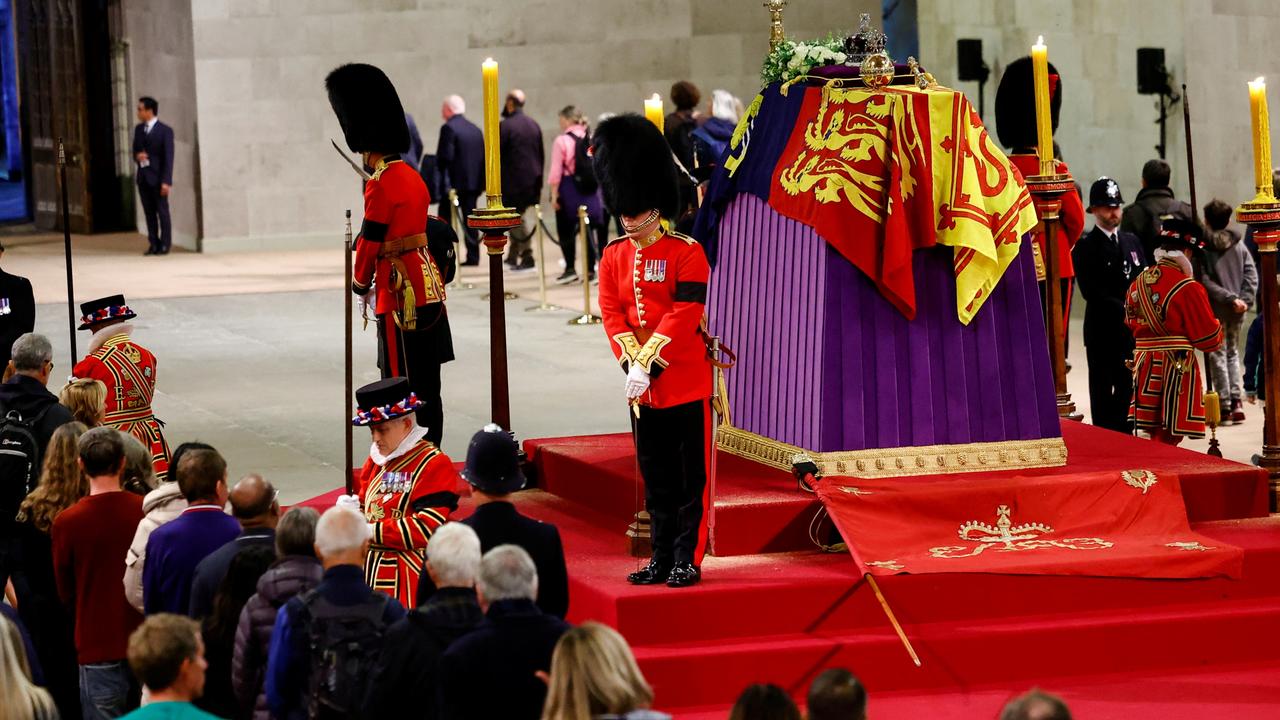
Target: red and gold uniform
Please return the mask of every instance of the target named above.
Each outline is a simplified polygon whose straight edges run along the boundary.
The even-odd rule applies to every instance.
[[[1205,420],[1200,367],[1194,350],[1209,352],[1217,349],[1223,341],[1223,330],[1213,313],[1204,287],[1184,273],[1177,263],[1169,259],[1164,259],[1143,272],[1130,286],[1126,300],[1127,323],[1135,338],[1133,370],[1135,382],[1134,400],[1129,416],[1139,429],[1155,430],[1162,428],[1174,436],[1203,437]]]
[[[709,268],[703,247],[689,237],[665,231],[646,244],[626,237],[606,246],[599,265],[599,301],[603,322],[613,352],[625,371],[637,363],[652,378],[648,391],[639,397],[633,428],[640,470],[645,482],[646,506],[651,516],[654,559],[663,566],[682,563],[700,564],[706,548],[705,509],[708,501],[707,464],[709,460],[713,371],[702,332]]]
[[[371,587],[394,597],[406,608],[415,608],[418,582],[424,567],[427,544],[433,532],[446,522],[457,505],[460,478],[448,456],[427,440],[421,439],[404,453],[380,465],[371,457],[362,468],[355,487],[366,518],[372,527],[372,539],[366,563],[366,580]]]
[[[379,342],[379,364],[383,377],[405,376],[424,405],[418,414],[419,423],[429,429],[428,438],[437,444],[442,438],[443,410],[440,395],[440,365],[454,359],[452,340],[444,303],[446,296],[445,284],[451,279],[454,269],[453,233],[446,222],[428,216],[429,193],[419,174],[399,159],[381,160],[365,187],[365,216],[355,248],[352,291],[363,296],[376,287],[375,307]]]
[[[91,378],[104,382],[106,389],[104,424],[137,437],[151,452],[153,467],[158,481],[165,481],[169,467],[169,450],[161,429],[161,422],[154,416],[151,405],[155,393],[157,362],[153,354],[130,338],[131,326],[115,324],[99,330],[91,342],[91,352],[73,368],[72,374],[77,378]]]

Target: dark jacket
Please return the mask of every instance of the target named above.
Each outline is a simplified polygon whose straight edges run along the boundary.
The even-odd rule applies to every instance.
[[[1110,347],[1127,356],[1133,350],[1133,335],[1126,324],[1125,297],[1131,283],[1147,264],[1143,247],[1138,236],[1123,230],[1116,230],[1117,241],[1113,241],[1097,226],[1082,236],[1072,251],[1076,282],[1085,300],[1084,343],[1093,348]]]
[[[566,616],[569,604],[568,578],[562,542],[557,528],[553,525],[521,515],[511,502],[490,502],[477,507],[472,515],[461,521],[473,528],[480,539],[482,553],[504,544],[514,544],[526,550],[534,561],[538,578],[538,606],[545,613],[561,618]],[[428,573],[423,573],[419,579],[418,596],[420,605],[435,590]]]
[[[1261,315],[1256,315],[1247,331],[1243,361],[1243,387],[1247,395],[1255,395],[1265,401],[1265,368],[1263,358],[1263,323]]]
[[[162,184],[172,185],[174,154],[174,134],[172,128],[157,119],[150,133],[146,132],[144,124],[140,123],[135,127],[132,149],[137,174],[136,179],[138,184],[157,189]],[[136,154],[144,150],[148,156],[148,167],[141,167],[136,160]]]
[[[441,182],[442,200],[450,188],[463,192],[477,192],[483,189],[485,184],[484,151],[484,138],[481,129],[461,114],[455,114],[441,127],[436,156],[436,164]]]
[[[503,199],[507,206],[520,210],[538,202],[542,191],[545,160],[542,131],[536,122],[519,109],[500,122],[501,179]]]
[[[292,598],[313,588],[321,581],[324,570],[316,557],[291,555],[278,559],[259,580],[256,594],[250,598],[241,614],[237,630],[231,668],[232,688],[242,709],[252,709],[255,720],[269,720],[270,714],[267,706],[264,683],[270,639],[279,608]]]
[[[1241,320],[1243,315],[1234,311],[1235,299],[1243,300],[1247,306],[1252,307],[1259,288],[1259,274],[1252,257],[1242,240],[1242,234],[1237,228],[1229,227],[1222,230],[1210,232],[1208,245],[1196,267],[1196,279],[1204,286],[1216,317],[1223,322]]]
[[[0,373],[7,366],[11,356],[12,345],[20,335],[34,331],[35,315],[35,306],[31,284],[27,278],[0,271]]]
[[[490,604],[484,621],[478,628],[455,641],[441,658],[440,696],[441,717],[452,720],[467,719],[539,720],[547,691],[547,685],[534,674],[539,671],[549,672],[552,652],[561,635],[571,627],[562,620],[542,613],[532,600],[513,599],[496,601]]]
[[[43,415],[35,425],[33,434],[39,447],[38,468],[42,465],[44,452],[47,447],[52,435],[58,427],[74,419],[70,411],[58,403],[58,398],[36,379],[28,376],[15,374],[10,380],[0,386],[0,415],[15,411],[28,421],[44,411]]]
[[[674,111],[666,116],[663,124],[665,138],[676,157],[685,168],[691,168],[693,163],[693,155],[694,149],[692,135],[697,126],[693,109]]]
[[[212,613],[214,596],[221,582],[226,576],[232,561],[241,549],[254,545],[263,545],[274,548],[275,530],[271,528],[258,527],[248,529],[207,556],[197,564],[192,581],[188,615],[198,620],[204,618]]]
[[[269,643],[269,651],[265,681],[266,694],[272,717],[284,720],[306,717],[307,710],[306,692],[311,667],[310,628],[300,614],[304,607],[300,597],[294,596],[279,610]],[[314,591],[336,606],[355,606],[369,601],[374,592],[364,581],[364,568],[352,565],[338,565],[327,570]],[[404,617],[405,610],[395,598],[388,598],[382,619],[388,626]]]
[[[405,152],[401,154],[401,158],[404,162],[415,170],[420,170],[420,163],[424,149],[424,145],[417,127],[412,115],[405,112],[405,119],[410,140],[409,149]]]
[[[1159,246],[1158,233],[1160,216],[1186,204],[1175,199],[1171,188],[1145,188],[1140,191],[1132,204],[1124,208],[1120,229],[1137,235],[1142,243],[1146,256],[1147,265],[1154,264],[1154,251]]]
[[[478,627],[485,620],[474,589],[447,587],[438,590],[422,605],[394,624],[387,632],[385,646],[374,667],[365,708],[367,716],[380,718],[409,717],[432,719],[441,716],[433,700],[438,694],[441,656],[454,641]],[[413,693],[405,692],[405,688],[413,688]]]
[[[691,133],[695,162],[688,169],[701,181],[709,178],[712,171],[720,165],[736,127],[734,122],[713,116]]]

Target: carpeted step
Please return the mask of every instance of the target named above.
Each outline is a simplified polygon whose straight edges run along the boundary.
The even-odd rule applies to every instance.
[[[1265,639],[1280,637],[1280,599],[1268,599],[1164,609],[1124,615],[1107,612],[1086,613],[1070,617],[1048,616],[1012,621],[993,619],[982,622],[950,622],[905,626],[924,666],[914,669],[897,637],[888,626],[851,633],[793,634],[711,642],[643,645],[634,648],[644,674],[654,687],[659,706],[678,707],[731,703],[743,687],[754,682],[771,682],[798,694],[818,672],[828,667],[852,667],[867,686],[881,692],[954,689],[992,683],[1033,684],[1041,679],[1169,669],[1233,663],[1264,663],[1274,661],[1275,651]]]

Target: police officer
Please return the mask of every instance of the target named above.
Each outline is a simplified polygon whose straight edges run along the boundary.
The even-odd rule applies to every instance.
[[[35,315],[35,306],[31,284],[27,278],[7,273],[0,269],[0,372],[4,371],[11,357],[12,346],[19,336],[34,331]],[[0,243],[0,258],[3,258],[4,248]]]
[[[1146,264],[1145,255],[1141,240],[1137,235],[1119,229],[1124,202],[1119,186],[1113,179],[1103,176],[1090,187],[1088,212],[1095,217],[1094,227],[1080,238],[1072,253],[1078,286],[1085,300],[1084,339],[1088,367],[1090,399],[1093,425],[1131,434],[1132,428],[1128,415],[1132,394],[1132,374],[1126,364],[1131,357],[1134,345],[1133,336],[1125,321],[1125,293]]]

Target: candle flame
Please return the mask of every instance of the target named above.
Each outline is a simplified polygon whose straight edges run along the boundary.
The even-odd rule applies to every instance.
[[[487,66],[491,66],[497,63],[496,62],[492,57],[488,57],[490,58],[486,58],[483,64]]]
[[[1255,84],[1260,85],[1265,84],[1265,78],[1262,76],[1260,76],[1253,81],[1252,80],[1253,84]]]
[[[660,102],[661,98],[659,94],[655,92],[653,94],[650,99],[651,101]]]
[[[1043,35],[1039,35],[1037,39],[1036,45],[1039,46],[1043,46],[1044,44]]]

